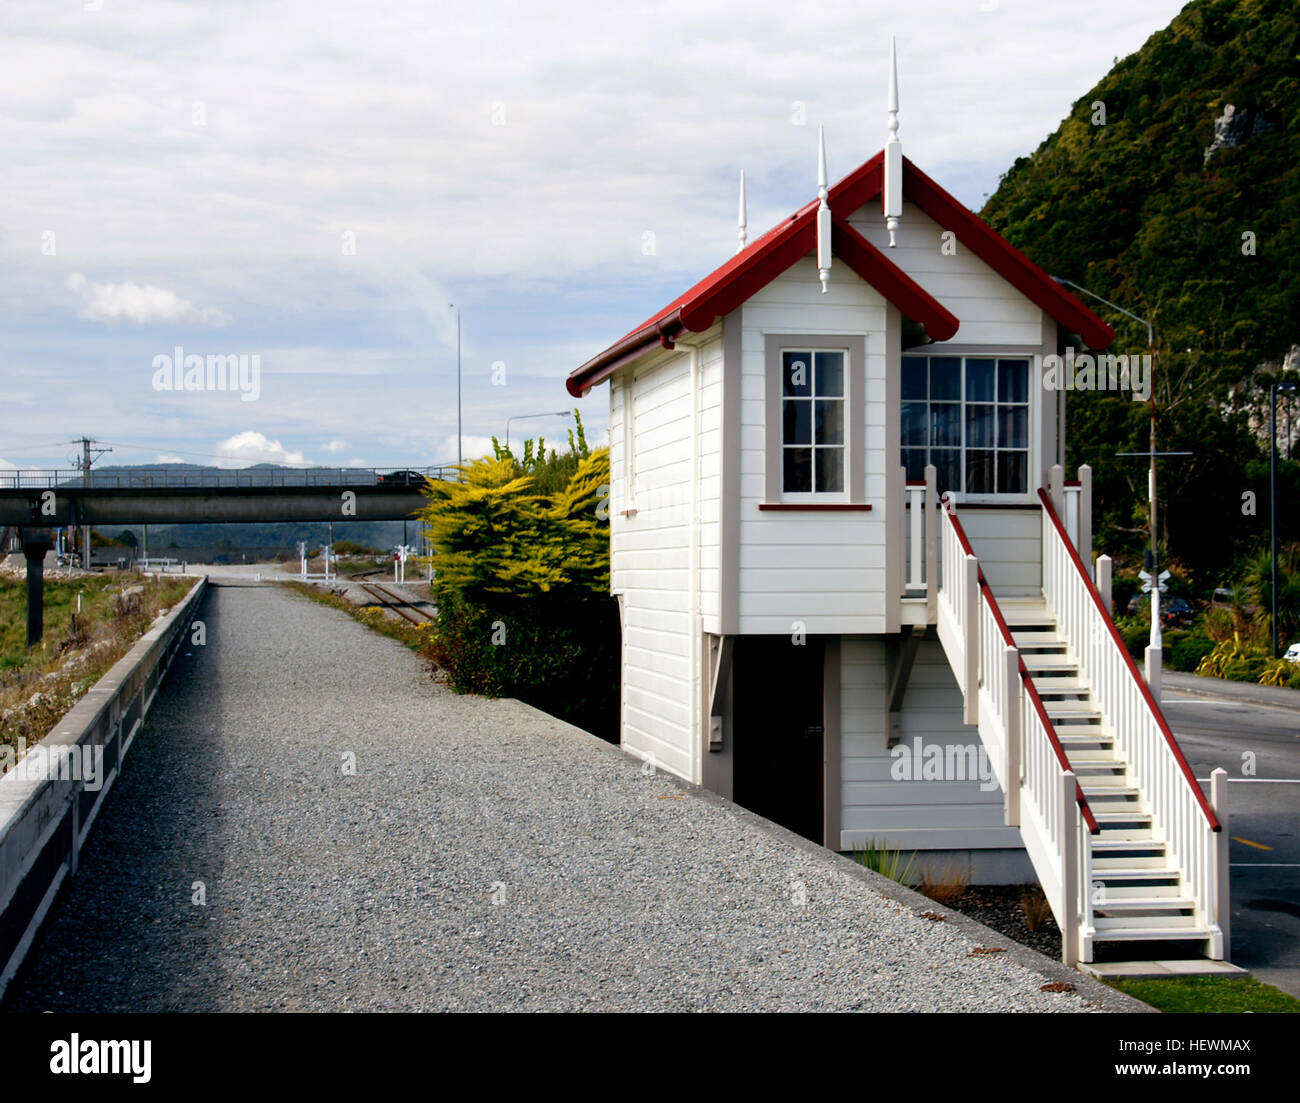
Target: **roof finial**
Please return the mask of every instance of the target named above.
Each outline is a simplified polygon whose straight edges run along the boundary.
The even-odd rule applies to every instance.
[[[830,273],[832,252],[832,213],[828,205],[828,183],[824,134],[824,127],[819,126],[818,196],[819,204],[817,215],[817,263],[823,294],[827,293]]]
[[[888,95],[889,135],[884,149],[883,166],[882,206],[890,239],[888,244],[892,249],[896,244],[896,236],[902,211],[903,183],[902,148],[898,135],[899,125],[899,104],[896,47],[895,40],[891,36],[889,91]]]
[[[747,213],[745,179],[743,168],[740,174],[738,229],[738,241],[737,254],[745,249],[747,242]]]

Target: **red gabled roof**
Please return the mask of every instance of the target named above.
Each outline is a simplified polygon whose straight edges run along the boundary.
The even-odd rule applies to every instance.
[[[703,332],[816,247],[816,199],[751,244],[615,344],[574,371],[565,382],[569,392],[577,398],[658,343],[671,349],[673,337],[685,330]],[[1079,332],[1091,348],[1106,348],[1114,338],[1114,330],[904,157],[904,195],[1024,295],[1073,332]],[[949,340],[957,331],[959,319],[846,222],[848,215],[881,194],[883,153],[878,153],[828,190],[828,202],[834,216],[833,253],[909,317],[923,324],[934,341]]]

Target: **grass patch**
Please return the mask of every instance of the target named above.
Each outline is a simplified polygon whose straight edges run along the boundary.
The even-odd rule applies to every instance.
[[[959,899],[969,888],[970,880],[969,869],[957,863],[950,861],[939,872],[928,868],[922,875],[916,890],[943,906],[954,906]]]
[[[426,649],[429,643],[431,622],[417,626],[403,619],[390,617],[379,608],[360,606],[350,601],[340,593],[302,582],[289,582],[282,584],[311,601],[340,610],[371,629],[396,640],[410,649],[427,655]]]
[[[1252,977],[1205,976],[1201,977],[1177,977],[1141,980],[1135,979],[1116,979],[1105,981],[1112,987],[1166,1013],[1300,1013],[1300,1000]]]
[[[915,852],[909,857],[904,865],[901,849],[891,849],[885,844],[872,839],[853,849],[853,857],[859,864],[909,888],[914,886],[916,879],[912,874],[912,866],[916,856]]]
[[[23,742],[28,748],[41,740],[104,673],[123,657],[163,611],[170,609],[186,595],[196,580],[182,576],[147,575],[135,572],[113,572],[62,579],[47,578],[44,585],[45,629],[41,642],[29,650],[26,646],[26,579],[0,575],[0,743],[16,748]],[[77,612],[77,597],[81,596],[81,612]]]

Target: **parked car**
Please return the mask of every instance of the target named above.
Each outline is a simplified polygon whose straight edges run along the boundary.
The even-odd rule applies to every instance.
[[[1300,643],[1293,643],[1287,649],[1283,657],[1289,662],[1300,665]]]
[[[1166,594],[1161,597],[1160,608],[1162,625],[1169,627],[1190,627],[1196,612],[1187,600],[1179,596]],[[1128,615],[1135,615],[1149,604],[1150,595],[1138,592],[1131,598],[1128,607]]]
[[[1233,600],[1233,589],[1225,587],[1219,587],[1214,590],[1212,598],[1211,604],[1218,607],[1230,607]]]

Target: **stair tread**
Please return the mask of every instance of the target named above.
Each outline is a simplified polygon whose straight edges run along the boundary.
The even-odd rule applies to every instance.
[[[1049,715],[1067,715],[1072,717],[1085,716],[1093,716],[1100,718],[1102,714],[1092,700],[1050,700],[1043,703]]]
[[[1094,863],[1094,875],[1097,879],[1105,881],[1146,880],[1176,880],[1180,878],[1180,874],[1178,870],[1167,867],[1137,867],[1105,868],[1097,869]]]
[[[1094,910],[1107,912],[1151,909],[1172,910],[1182,910],[1194,907],[1195,902],[1189,898],[1172,896],[1151,896],[1149,897],[1128,897],[1114,898],[1094,904]]]
[[[1197,937],[1196,932],[1209,933],[1207,928],[1198,925],[1194,916],[1142,916],[1138,917],[1100,916],[1094,918],[1094,926],[1099,935],[1104,931],[1107,937],[1148,938],[1164,937],[1169,938]]]
[[[1111,839],[1107,840],[1097,839],[1093,840],[1092,845],[1093,851],[1102,850],[1117,850],[1156,849],[1163,850],[1167,847],[1165,841],[1152,839],[1141,840],[1123,840]]]
[[[1018,647],[1023,647],[1028,645],[1044,647],[1056,647],[1063,648],[1068,645],[1068,641],[1060,633],[1053,630],[1051,626],[1044,625],[1041,630],[1035,630],[1035,626],[1027,625],[1012,631],[1013,640]]]

